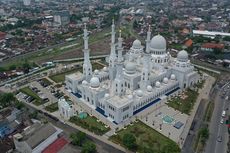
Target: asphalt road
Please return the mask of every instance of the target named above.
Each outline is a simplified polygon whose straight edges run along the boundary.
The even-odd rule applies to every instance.
[[[213,114],[209,128],[210,134],[209,139],[205,148],[205,153],[226,153],[227,149],[228,135],[228,131],[227,126],[226,124],[222,124],[220,123],[223,110],[226,110],[227,115],[226,116],[224,120],[225,121],[229,114],[229,111],[226,109],[229,108],[229,100],[227,100],[225,99],[227,95],[230,95],[230,89],[227,89],[227,85],[226,84],[225,88],[222,88],[217,91],[217,95],[214,101],[215,103],[215,107],[213,113]],[[222,142],[218,142],[217,140],[218,136],[221,136],[222,138]],[[225,89],[227,91],[225,96],[223,98],[222,95]]]
[[[95,142],[95,143],[97,147],[97,152],[100,153],[125,153],[121,151],[97,139],[94,139],[96,138],[90,136],[86,134],[88,139],[89,139]],[[63,130],[65,135],[68,137],[69,137],[71,133],[75,132],[79,131],[78,130],[74,128],[62,123],[63,122],[57,121],[56,121],[42,114],[38,114],[43,117],[44,117],[51,123],[55,126]],[[28,105],[25,105],[32,111],[36,110],[35,109]]]
[[[205,113],[206,105],[207,107],[207,102],[204,100],[203,99],[200,103],[199,107],[198,108],[192,124],[193,124],[193,129],[190,130],[188,135],[185,141],[184,145],[182,149],[182,153],[195,153],[195,151],[193,149],[193,145],[195,141],[196,137],[197,134],[202,124],[202,119]]]

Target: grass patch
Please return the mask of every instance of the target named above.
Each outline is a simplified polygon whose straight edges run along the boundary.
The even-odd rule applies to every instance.
[[[205,113],[204,120],[205,121],[210,122],[214,108],[214,102],[209,102]]]
[[[117,132],[117,134],[110,137],[109,139],[114,142],[123,146],[123,136],[128,133],[129,133],[133,134],[136,138],[136,142],[137,146],[135,150],[133,150],[133,151],[141,153],[151,152],[152,153],[176,153],[180,153],[180,149],[178,145],[174,142],[168,138],[161,134],[145,124],[140,121],[136,122],[138,123],[134,123],[131,127],[130,125],[125,129],[123,129]]]
[[[36,100],[32,102],[34,103],[33,104],[37,106],[44,104],[44,103],[40,97],[32,90],[28,87],[25,87],[19,90],[19,91],[25,94],[34,98]]]
[[[65,80],[65,76],[69,74],[72,74],[76,72],[82,72],[82,67],[78,67],[80,68],[77,68],[70,70],[64,72],[49,76],[49,78],[53,80],[54,82],[59,83],[63,83]],[[93,71],[96,69],[100,70],[101,69],[104,67],[102,64],[98,63],[92,63],[92,67]]]
[[[52,81],[51,83],[48,79],[45,78],[42,78],[42,81],[49,86],[50,85],[52,85]]]
[[[180,111],[181,112],[189,115],[191,111],[192,110],[198,96],[198,92],[190,89],[187,89],[185,93],[185,95],[186,95],[188,96],[184,99],[180,98],[179,96],[171,99],[171,100],[168,101],[167,105],[175,109]]]
[[[58,103],[56,103],[58,102],[54,103],[45,107],[45,111],[46,110],[50,112],[54,112],[58,110]]]
[[[111,128],[107,128],[104,126],[106,125],[101,122],[97,122],[97,118],[93,116],[92,117],[88,115],[86,118],[82,119],[77,116],[74,116],[70,118],[70,122],[71,122],[77,125],[83,127],[81,128],[87,129],[92,132],[93,132],[98,135],[102,135],[109,131],[110,129]]]
[[[72,74],[79,71],[81,69],[79,68],[77,69],[69,70],[64,72],[49,76],[49,78],[53,80],[54,82],[59,83],[60,83],[65,81],[65,76],[69,74]]]
[[[98,70],[102,69],[102,68],[105,66],[99,63],[92,63],[92,67],[93,71],[97,69]]]

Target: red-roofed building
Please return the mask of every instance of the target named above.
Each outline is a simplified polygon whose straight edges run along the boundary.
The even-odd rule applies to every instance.
[[[184,45],[188,48],[192,46],[193,42],[191,39],[188,39],[185,43]]]
[[[214,49],[216,49],[223,50],[224,48],[224,44],[210,43],[205,43],[201,46],[201,50],[204,51],[214,51]]]
[[[57,139],[46,148],[41,152],[44,153],[58,153],[67,143],[68,145],[68,142],[65,138],[61,137]]]
[[[4,39],[5,39],[6,35],[6,33],[0,31],[0,41]]]

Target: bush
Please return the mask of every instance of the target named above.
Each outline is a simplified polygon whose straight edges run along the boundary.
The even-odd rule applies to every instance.
[[[83,144],[82,150],[81,153],[96,153],[96,146],[93,142],[89,141],[87,141],[87,142]]]
[[[75,145],[82,146],[86,139],[86,134],[83,132],[80,131],[76,133],[72,133],[70,136],[70,137],[72,140],[72,144]]]
[[[130,133],[126,133],[125,135],[124,133],[123,140],[122,139],[123,143],[128,149],[133,150],[136,148],[137,144],[136,143],[136,139],[134,135]]]

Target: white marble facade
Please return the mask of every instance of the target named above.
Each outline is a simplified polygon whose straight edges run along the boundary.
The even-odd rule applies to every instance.
[[[72,105],[73,105],[72,102],[68,101],[63,98],[62,98],[60,99],[59,99],[58,103],[58,107],[61,118],[62,116],[65,120],[69,120],[71,116],[72,117],[74,114],[74,109]]]
[[[183,50],[178,53],[177,58],[173,58],[167,50],[167,43],[164,37],[160,35],[156,35],[151,39],[150,27],[147,33],[146,45],[144,47],[139,40],[135,40],[132,46],[125,56],[123,52],[121,32],[119,32],[118,42],[115,41],[115,24],[112,25],[111,42],[111,52],[109,56],[109,66],[105,67],[101,70],[95,70],[92,73],[92,66],[89,59],[88,38],[88,33],[85,26],[84,35],[84,50],[83,48],[84,55],[83,74],[75,74],[79,77],[74,77],[74,75],[66,76],[66,88],[87,104],[116,124],[128,119],[132,116],[138,113],[160,101],[162,97],[168,96],[174,92],[191,86],[197,82],[199,78],[198,73],[194,69],[188,58],[188,53]]]

